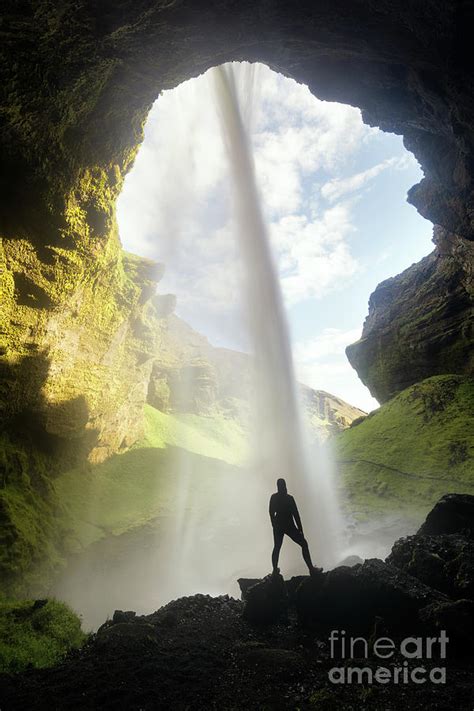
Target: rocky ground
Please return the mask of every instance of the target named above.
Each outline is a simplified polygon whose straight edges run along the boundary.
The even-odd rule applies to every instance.
[[[471,709],[473,704],[472,685],[472,661],[461,660],[450,664],[446,685],[367,686],[361,685],[335,686],[328,681],[328,671],[336,663],[330,658],[328,643],[300,629],[293,620],[264,628],[254,627],[241,618],[244,603],[227,597],[212,598],[198,595],[175,601],[152,615],[124,622],[120,616],[97,634],[82,651],[52,670],[32,671],[19,678],[4,679],[1,695],[2,709],[219,709],[380,709]],[[367,664],[377,666],[373,659]]]
[[[112,620],[106,622],[81,650],[70,654],[58,667],[1,677],[0,708],[5,709],[207,709],[232,710],[249,709],[385,709],[472,709],[474,705],[472,678],[473,645],[474,517],[474,497],[452,495],[441,499],[418,534],[396,543],[387,563],[373,558],[361,564],[284,582],[282,576],[240,581],[244,600],[197,595],[176,600],[150,615],[138,616],[133,612],[116,612]],[[410,670],[422,666],[429,671],[434,667],[447,667],[446,683],[370,683],[333,684],[327,675],[334,666],[371,668],[405,666]],[[399,650],[400,641],[408,636],[438,636],[444,628],[449,638],[445,661],[435,652],[432,659],[408,659]],[[368,659],[363,648],[351,659],[333,658],[329,641],[330,629],[345,630],[347,635],[359,635],[368,641]],[[393,638],[396,648],[393,658],[384,661],[374,655],[373,644],[378,637]]]

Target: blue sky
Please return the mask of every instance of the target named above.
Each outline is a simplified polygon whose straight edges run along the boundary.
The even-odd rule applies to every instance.
[[[367,411],[378,405],[347,362],[343,348],[360,337],[370,294],[381,280],[394,276],[431,251],[432,226],[406,203],[406,191],[423,177],[417,162],[404,148],[400,137],[363,125],[359,109],[318,100],[303,86],[260,65],[239,65],[239,92],[242,108],[252,140],[259,187],[286,305],[298,378],[312,387],[326,390]],[[158,292],[177,294],[177,313],[216,345],[246,349],[246,324],[243,316],[241,264],[235,242],[229,175],[208,74],[162,94],[154,105],[145,128],[145,139],[119,199],[117,209],[121,239],[126,249],[165,263],[167,271]]]

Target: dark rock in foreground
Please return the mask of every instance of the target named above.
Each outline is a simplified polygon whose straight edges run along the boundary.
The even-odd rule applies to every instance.
[[[421,580],[393,564],[372,558],[352,567],[345,566],[309,577],[303,575],[284,582],[281,575],[239,580],[245,602],[222,596],[197,595],[176,600],[149,615],[138,615],[131,611],[116,611],[83,648],[52,669],[32,670],[14,676],[0,675],[0,708],[4,711],[83,709],[151,711],[166,709],[177,711],[260,711],[264,708],[279,711],[325,709],[348,711],[361,709],[426,711],[466,710],[474,708],[472,681],[472,658],[474,635],[474,600],[454,600],[433,586],[446,580],[444,566],[454,550],[458,574],[466,561],[473,541],[459,534],[434,537],[417,535],[397,542],[392,553],[393,560],[427,580]],[[351,637],[362,636],[368,647],[363,659],[351,660],[370,671],[390,665],[372,654],[375,638],[387,637],[398,642],[407,637],[438,638],[443,629],[448,637],[447,684],[373,684],[369,695],[361,684],[334,684],[329,681],[330,670],[339,665],[328,638],[332,629]],[[436,545],[447,554],[440,567],[420,564],[435,555]],[[435,656],[421,660],[427,670],[440,665]],[[401,665],[407,660],[397,651],[392,666]],[[409,550],[417,552],[410,568]],[[420,659],[413,659],[414,666],[420,666]]]
[[[156,632],[153,626],[146,622],[141,622],[137,623],[132,621],[130,622],[118,622],[102,628],[99,630],[96,638],[96,644],[101,648],[109,652],[127,647],[129,650],[152,649],[157,643]]]
[[[286,619],[290,608],[294,606],[298,589],[303,581],[307,580],[309,576],[295,576],[285,581],[281,575],[269,575],[262,579],[252,579],[240,578],[238,582],[241,592],[242,599],[246,604],[244,610],[245,619],[252,623],[259,625],[268,625]]]
[[[425,522],[418,531],[418,535],[436,535],[460,533],[474,539],[474,496],[467,494],[447,494],[440,499],[428,515]]]
[[[448,597],[424,584],[415,578],[378,559],[371,559],[353,567],[340,567],[328,572],[319,579],[309,578],[301,584],[297,592],[296,605],[298,619],[302,625],[328,630],[337,628],[356,633],[368,633],[372,631],[377,618],[381,618],[392,635],[401,635],[415,632],[420,626],[418,614],[421,609],[431,603],[448,601]]]
[[[269,575],[263,580],[253,585],[246,590],[245,595],[246,604],[244,610],[244,618],[251,623],[264,625],[279,621],[286,616],[288,607],[288,595],[283,576],[279,575]]]
[[[432,688],[428,685],[374,685],[370,696],[360,684],[336,685],[329,682],[328,673],[337,664],[330,654],[327,636],[308,634],[306,629],[291,621],[264,627],[246,622],[243,615],[244,603],[224,596],[213,598],[204,594],[175,600],[152,614],[131,616],[127,622],[110,620],[81,650],[70,656],[60,665],[51,669],[33,670],[14,676],[0,675],[0,706],[3,711],[87,709],[145,711],[261,711],[265,709],[273,711],[313,711],[317,709],[352,711],[363,709],[394,711],[400,708],[421,711],[469,710],[473,708],[472,673],[470,664],[450,656],[448,674],[449,684]],[[470,612],[465,603],[445,602],[423,610],[427,626],[447,623],[460,632]],[[370,657],[363,660],[363,667],[377,669],[381,660]],[[427,666],[436,666],[438,662],[429,660]],[[383,627],[378,626],[378,633],[384,634]]]
[[[428,585],[446,594],[453,599],[474,598],[474,541],[458,534],[433,536],[416,535],[401,539],[395,543],[387,562]]]
[[[453,653],[457,654],[462,653],[472,654],[472,649],[474,637],[474,600],[457,600],[438,603],[433,603],[420,611],[420,619],[425,628],[425,634],[428,636],[439,633],[444,630],[449,640],[449,649],[451,654]]]
[[[257,584],[261,583],[263,579],[259,578],[239,578],[237,581],[241,591],[242,600],[243,598],[244,602],[247,598],[247,593],[250,589],[252,587]]]

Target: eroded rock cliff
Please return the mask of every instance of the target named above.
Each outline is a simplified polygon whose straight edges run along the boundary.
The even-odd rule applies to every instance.
[[[23,592],[30,583],[47,579],[61,561],[64,538],[58,515],[58,501],[54,482],[60,473],[82,462],[98,463],[117,451],[132,444],[142,433],[148,382],[160,335],[161,317],[150,300],[162,271],[161,266],[123,252],[115,235],[102,253],[85,239],[80,248],[68,250],[50,245],[40,255],[38,248],[26,240],[5,240],[1,248],[0,399],[0,543],[0,572],[3,590]]]
[[[2,253],[2,279],[1,370],[0,411],[3,427],[20,434],[26,430],[51,452],[58,453],[65,449],[69,458],[86,456],[95,463],[136,440],[141,431],[142,415],[157,337],[156,311],[148,301],[162,272],[161,266],[122,252],[117,240],[110,240],[104,253],[89,252],[87,240],[80,249],[72,251],[48,246],[48,260],[39,258],[36,248],[24,239],[4,242]],[[152,329],[148,322],[152,316],[154,320]]]
[[[434,232],[435,250],[428,256],[399,275],[380,283],[369,300],[369,312],[364,325],[361,339],[346,349],[348,359],[372,394],[380,402],[384,402],[411,385],[433,375],[444,374],[472,374],[474,370],[474,249],[472,244],[438,227]]]

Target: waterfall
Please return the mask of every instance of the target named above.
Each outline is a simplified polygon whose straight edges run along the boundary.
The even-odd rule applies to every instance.
[[[232,180],[237,242],[244,267],[246,313],[256,366],[255,393],[258,456],[255,476],[261,477],[267,488],[268,498],[276,488],[275,483],[278,476],[286,479],[290,493],[294,494],[302,516],[304,531],[310,545],[314,563],[329,566],[337,561],[339,542],[340,520],[328,457],[324,447],[314,446],[310,449],[304,427],[294,370],[288,327],[278,275],[270,244],[257,186],[252,150],[239,103],[234,66],[229,64],[212,69],[215,97]]]
[[[218,195],[220,219],[226,226],[224,241],[231,252],[233,273],[238,275],[236,303],[219,303],[220,310],[238,318],[229,327],[252,354],[242,372],[242,411],[231,410],[198,414],[199,428],[188,411],[160,415],[158,440],[166,446],[141,450],[134,460],[139,468],[143,459],[149,490],[143,525],[133,496],[126,514],[130,523],[124,536],[107,536],[74,562],[53,592],[82,613],[86,626],[95,627],[116,609],[132,609],[145,614],[178,597],[197,593],[241,595],[236,581],[240,577],[260,578],[271,572],[272,532],[267,508],[278,477],[286,478],[289,492],[296,498],[314,564],[328,569],[342,558],[337,537],[341,529],[329,456],[306,430],[295,376],[287,322],[278,274],[259,197],[247,124],[256,105],[252,95],[258,92],[258,75],[250,65],[228,65],[211,70],[198,84],[175,96],[173,118],[180,128],[172,133],[171,146],[164,142],[158,209],[162,216],[156,255],[173,262],[175,273],[180,273],[182,255],[194,233],[187,234],[188,224],[199,220],[199,210],[210,211],[217,206],[199,203],[199,191],[195,188],[193,170],[201,168],[217,171],[223,180]],[[306,572],[299,546],[288,540],[282,546],[280,568],[285,577]],[[134,481],[136,471],[119,469],[112,475],[112,499],[126,508],[127,483]],[[174,384],[176,401],[193,401],[195,380],[183,377]],[[220,434],[215,428],[229,425],[238,436],[236,441],[222,433],[223,450],[207,450],[206,425],[213,431],[209,441],[217,443]],[[85,523],[85,536],[96,519],[94,488],[104,486],[100,478],[92,477],[90,487],[91,510]],[[207,144],[208,156],[201,146],[200,120],[212,122],[215,140]],[[229,222],[227,198],[230,181],[235,239],[227,229]],[[207,214],[200,238],[205,242],[213,220]],[[214,257],[212,235],[208,242],[209,262]],[[249,386],[248,367],[255,377]]]

